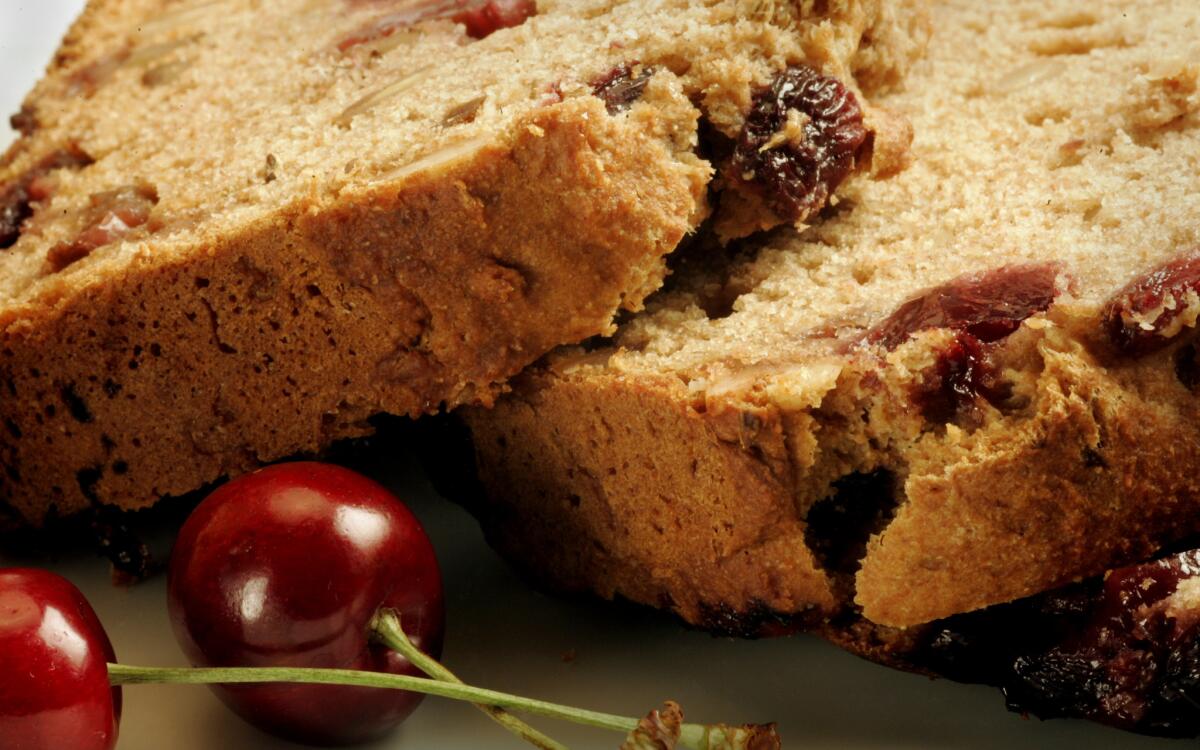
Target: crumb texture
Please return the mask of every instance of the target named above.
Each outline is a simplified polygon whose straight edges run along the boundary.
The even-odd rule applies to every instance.
[[[808,228],[787,228],[722,249],[681,255],[667,287],[602,346],[559,350],[493,409],[468,412],[492,506],[482,513],[500,547],[532,568],[549,558],[549,575],[564,584],[672,609],[694,624],[707,624],[710,612],[838,615],[855,610],[884,625],[907,626],[1013,599],[1136,560],[1200,528],[1196,329],[1200,235],[1200,5],[1182,0],[985,3],[951,0],[933,5],[929,51],[897,92],[875,100],[880,111],[912,122],[912,149],[895,159],[888,144],[876,141],[877,179],[851,181]]]

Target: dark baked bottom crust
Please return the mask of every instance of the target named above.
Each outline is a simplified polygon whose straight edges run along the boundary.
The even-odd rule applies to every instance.
[[[901,636],[882,652],[860,646],[864,639],[841,636],[841,645],[870,658],[904,669],[962,681],[991,684],[1001,689],[1011,710],[1045,719],[1063,717],[1088,719],[1133,732],[1170,737],[1200,736],[1200,602],[1194,591],[1200,553],[1190,545],[1182,551],[1164,554],[1155,560],[1127,567],[1019,601],[938,621]]]

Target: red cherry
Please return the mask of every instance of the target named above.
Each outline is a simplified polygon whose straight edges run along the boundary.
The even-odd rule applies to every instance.
[[[537,3],[533,0],[488,0],[484,2],[472,5],[454,14],[452,20],[465,26],[469,36],[476,39],[482,39],[499,30],[521,25],[526,20],[537,13]]]
[[[168,586],[170,616],[177,638],[192,663],[199,666],[276,666],[357,669],[419,676],[420,672],[404,658],[369,640],[369,622],[381,607],[399,611],[405,632],[417,647],[437,658],[445,625],[441,579],[433,548],[416,518],[396,497],[374,481],[337,466],[308,462],[277,465],[229,481],[200,504],[183,526],[172,555]],[[308,743],[337,744],[358,742],[384,734],[412,713],[423,696],[395,690],[319,685],[272,684],[212,687],[220,698],[247,721],[271,733]]]
[[[97,616],[80,591],[65,578],[38,569],[10,568],[0,570],[0,750],[110,750],[116,745],[121,706],[121,691],[108,685],[107,663],[116,661],[113,648]]]

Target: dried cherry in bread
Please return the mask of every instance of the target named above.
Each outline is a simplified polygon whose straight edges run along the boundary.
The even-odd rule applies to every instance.
[[[856,156],[868,137],[862,110],[856,96],[841,82],[806,65],[795,65],[779,74],[770,86],[756,94],[752,110],[747,117],[732,157],[733,172],[745,183],[753,185],[781,218],[791,221],[800,221],[821,208],[854,167]]]
[[[373,20],[351,35],[338,42],[337,47],[340,51],[345,52],[360,45],[378,41],[423,21],[439,19],[449,19],[464,26],[468,36],[474,39],[482,39],[501,29],[517,26],[538,12],[535,0],[485,0],[481,2],[471,2],[467,0],[427,0],[419,3],[403,3],[399,9]]]
[[[1011,387],[1000,379],[992,354],[992,346],[969,333],[959,332],[948,346],[938,352],[935,364],[922,374],[922,380],[913,387],[913,398],[928,421],[937,424],[975,420],[978,416],[975,408],[979,397],[998,407],[1011,395]]]
[[[134,230],[148,223],[151,211],[158,200],[157,190],[151,185],[143,183],[123,186],[89,196],[89,206],[84,214],[83,227],[74,239],[59,243],[49,249],[46,261],[46,273],[55,273],[80,260],[98,248],[124,238]]]
[[[1104,326],[1111,343],[1123,354],[1136,358],[1148,355],[1167,346],[1186,328],[1192,328],[1200,311],[1200,250],[1169,261],[1131,282],[1110,300],[1104,311]]]
[[[58,169],[77,169],[90,165],[93,160],[78,147],[69,146],[55,151],[43,158],[32,168],[0,190],[0,249],[11,247],[19,238],[23,223],[34,214],[34,204],[49,197],[49,186],[44,179]]]
[[[641,97],[654,70],[634,62],[620,65],[592,81],[592,92],[604,102],[609,113],[616,114],[627,109]]]
[[[1027,264],[1003,267],[957,278],[908,301],[889,317],[870,330],[866,340],[891,351],[917,332],[937,328],[947,328],[963,331],[980,342],[995,342],[1011,334],[1029,317],[1050,307],[1059,292],[1057,284],[1059,269],[1052,264]]]
[[[455,22],[462,23],[466,28],[468,35],[476,39],[482,39],[501,29],[520,25],[527,19],[537,13],[537,3],[533,0],[486,0],[486,2],[471,4],[459,2],[459,6],[468,5],[451,16]]]

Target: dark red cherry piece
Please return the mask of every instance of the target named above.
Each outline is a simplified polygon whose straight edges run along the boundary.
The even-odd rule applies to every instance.
[[[923,373],[921,381],[913,390],[914,401],[921,407],[923,415],[930,422],[938,424],[957,422],[969,423],[978,417],[977,399],[981,397],[999,408],[1005,399],[1011,396],[1011,386],[1000,381],[992,355],[992,346],[964,331],[959,331],[951,342],[938,352],[935,364]]]
[[[67,580],[52,573],[36,569],[10,568],[0,570],[0,750],[110,750],[116,745],[121,706],[121,691],[109,686],[107,663],[115,661],[114,650],[96,614],[79,590]]]
[[[1049,308],[1059,294],[1058,282],[1059,268],[1052,264],[1035,263],[1000,267],[980,273],[961,276],[911,299],[868,332],[867,341],[892,351],[918,332],[936,328],[948,328],[965,332],[984,343],[996,342],[1013,333],[1028,318]]]
[[[734,150],[730,171],[759,192],[781,219],[800,222],[825,206],[829,198],[854,168],[858,153],[868,138],[862,110],[854,93],[839,81],[805,65],[796,65],[781,72],[769,87],[757,92]]]
[[[642,66],[636,62],[621,64],[591,82],[593,94],[605,102],[609,114],[617,114],[630,108],[632,104],[641,98],[654,72],[653,68]]]
[[[1184,315],[1196,304],[1197,295],[1200,291],[1200,249],[1171,260],[1132,281],[1111,298],[1103,313],[1104,327],[1112,343],[1121,353],[1134,358],[1146,356],[1168,346],[1182,333],[1192,328],[1196,313],[1192,310],[1190,318]]]
[[[204,500],[184,524],[172,555],[168,583],[169,609],[176,637],[194,666],[277,666],[358,669],[400,674],[421,675],[406,659],[370,640],[369,624],[378,609],[398,610],[405,631],[415,645],[436,658],[440,653],[444,623],[442,584],[434,550],[418,521],[397,498],[380,485],[352,471],[328,464],[305,462],[276,465],[230,481]],[[395,690],[335,686],[276,684],[213,687],[215,693],[244,719],[270,733],[311,744],[350,744],[382,735],[405,719],[421,701],[421,695]]]
[[[384,6],[391,4],[396,6],[396,11],[374,19],[337,44],[338,50],[345,52],[354,47],[390,36],[400,30],[424,21],[447,18],[464,26],[468,36],[474,39],[482,39],[501,29],[519,26],[538,12],[536,0],[426,0],[399,2],[385,0],[376,4]],[[357,0],[358,4],[368,4],[371,0]]]
[[[464,24],[469,36],[476,39],[482,39],[501,29],[519,26],[526,20],[537,13],[537,3],[533,0],[486,0],[486,2],[469,5],[452,16],[453,21]]]

